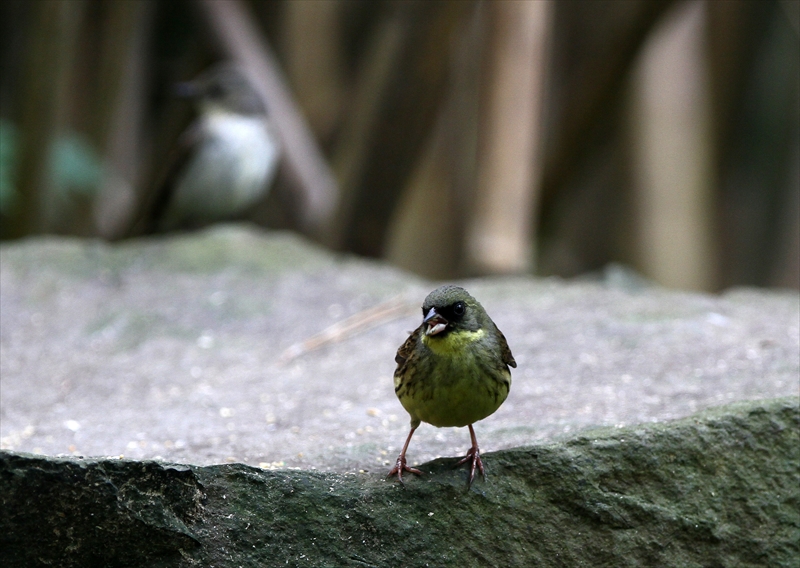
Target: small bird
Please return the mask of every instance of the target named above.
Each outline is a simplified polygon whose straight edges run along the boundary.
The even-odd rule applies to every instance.
[[[143,204],[133,233],[150,233],[186,228],[195,228],[217,221],[231,218],[241,213],[267,194],[277,169],[280,152],[278,137],[270,122],[264,102],[247,77],[243,68],[234,63],[226,62],[215,65],[192,81],[176,84],[177,96],[193,99],[199,116],[181,136],[177,147],[168,158],[164,172]]]
[[[422,421],[437,427],[469,427],[472,444],[465,457],[455,465],[470,463],[469,485],[471,486],[477,467],[485,479],[485,474],[473,425],[495,412],[506,399],[511,385],[510,367],[516,367],[516,363],[504,336],[477,300],[461,287],[445,285],[431,292],[424,301],[422,308],[423,321],[397,351],[394,378],[395,391],[402,405],[410,415],[411,430],[393,468],[389,472],[387,477],[397,476],[401,484],[403,471],[421,475],[421,470],[407,466],[406,453],[413,434]]]

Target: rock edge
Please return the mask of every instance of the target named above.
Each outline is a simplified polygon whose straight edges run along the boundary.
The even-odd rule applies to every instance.
[[[800,545],[800,399],[790,397],[726,405],[679,421],[589,432],[561,443],[517,448],[483,455],[489,476],[486,483],[479,479],[467,491],[465,470],[452,468],[456,458],[438,459],[421,466],[426,475],[408,480],[405,488],[376,474],[339,474],[297,470],[266,471],[240,464],[198,466],[118,459],[56,458],[0,451],[0,563],[4,566],[246,566],[293,565],[389,566],[401,560],[407,565],[600,566],[797,566]]]

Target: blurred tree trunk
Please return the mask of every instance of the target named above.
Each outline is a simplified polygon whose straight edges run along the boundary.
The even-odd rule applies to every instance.
[[[653,26],[671,4],[672,0],[633,2],[626,0],[560,0],[554,4],[554,27],[548,75],[547,93],[543,115],[544,131],[543,167],[538,215],[538,273],[572,276],[601,268],[613,260],[635,260],[636,225],[629,203],[630,174],[623,131],[624,120],[625,88],[632,63]]]
[[[372,151],[371,140],[376,134],[384,100],[389,97],[388,91],[393,84],[392,77],[398,67],[403,52],[405,37],[407,33],[402,13],[399,9],[387,15],[376,25],[368,42],[350,102],[346,109],[348,119],[334,146],[332,159],[333,167],[341,188],[341,196],[338,209],[331,230],[331,243],[340,248],[344,248],[359,191],[363,189],[359,182]]]
[[[141,137],[145,116],[147,82],[145,78],[149,39],[155,7],[151,0],[140,0],[133,2],[118,0],[110,4],[109,25],[104,31],[103,44],[103,61],[98,79],[100,87],[96,92],[97,96],[107,102],[101,105],[103,119],[95,122],[93,134],[104,155],[104,176],[100,192],[92,210],[93,225],[102,236],[109,238],[120,237],[136,207],[136,189],[143,180]]]
[[[499,2],[486,4],[489,22],[486,64],[483,83],[485,96],[478,134],[478,187],[466,234],[466,262],[470,271],[478,273],[528,272],[534,264],[535,205],[537,201],[541,171],[540,158],[541,120],[548,42],[551,26],[551,1],[535,2]]]
[[[373,47],[371,61],[367,62],[356,87],[350,120],[334,149],[334,167],[341,182],[342,196],[332,239],[335,246],[369,256],[380,256],[385,250],[388,226],[402,191],[408,183],[414,167],[429,136],[446,95],[448,72],[456,37],[473,8],[473,2],[404,3],[392,4],[386,23],[379,27]]]
[[[99,158],[103,171],[92,191],[80,192],[70,191],[63,203],[63,209],[55,221],[58,232],[83,236],[95,236],[98,230],[95,217],[97,199],[110,197],[104,190],[102,178],[107,182],[120,173],[110,154],[115,125],[115,116],[121,112],[118,107],[127,103],[121,97],[125,77],[131,70],[130,52],[135,42],[141,15],[150,4],[146,1],[131,2],[124,0],[114,0],[100,3],[94,2],[89,4],[80,31],[79,61],[75,65],[75,79],[71,91],[76,100],[69,106],[73,131],[85,133],[90,146]],[[133,123],[131,129],[126,128],[117,136],[136,138],[136,128],[141,122],[141,117]],[[128,107],[127,112],[135,111],[135,107]],[[114,180],[119,183],[123,179],[118,177]]]
[[[652,27],[674,0],[655,0],[643,2],[632,2],[628,0],[607,0],[588,2],[581,0],[561,0],[555,4],[555,27],[551,71],[553,78],[550,84],[546,113],[547,139],[544,159],[543,199],[549,201],[573,174],[575,165],[591,150],[594,139],[591,134],[602,117],[619,98],[631,64]]]
[[[640,265],[645,275],[666,286],[700,290],[715,290],[718,276],[718,256],[716,248],[715,179],[708,58],[705,48],[706,2],[696,1],[676,5],[655,30],[644,47],[635,71],[631,124],[634,162],[633,166],[639,226]]]
[[[391,220],[387,236],[386,257],[390,262],[410,271],[435,279],[454,278],[464,272],[464,246],[465,222],[471,210],[477,183],[477,166],[476,162],[479,113],[479,95],[486,34],[486,3],[478,3],[459,36],[450,65],[450,84],[445,101],[408,184],[404,189]]]
[[[751,2],[733,0],[725,3],[709,2],[709,43],[712,59],[711,74],[715,107],[715,143],[719,176],[718,198],[721,214],[720,242],[721,288],[733,285],[782,286],[800,287],[798,245],[800,226],[798,158],[800,147],[800,46],[797,27],[800,16],[800,5],[796,2]]]
[[[445,112],[440,115],[409,180],[398,202],[388,228],[386,240],[385,257],[390,263],[423,276],[434,279],[452,278],[458,271],[460,250],[459,211],[454,205],[457,199],[452,170],[448,158],[450,151],[448,147],[452,113]]]
[[[287,74],[299,103],[319,141],[329,142],[339,118],[344,87],[342,74],[344,69],[342,46],[341,20],[343,13],[342,2],[322,0],[296,2],[287,2],[285,6],[284,50],[287,66]]]
[[[26,58],[21,74],[21,85],[16,94],[22,98],[19,104],[20,157],[17,177],[19,198],[4,235],[15,238],[46,230],[48,216],[53,214],[50,160],[52,145],[65,124],[68,107],[70,76],[76,48],[76,35],[85,3],[81,1],[44,0],[33,3],[27,32]]]

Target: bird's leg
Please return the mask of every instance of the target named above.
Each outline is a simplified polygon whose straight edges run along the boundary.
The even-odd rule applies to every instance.
[[[470,423],[469,428],[472,446],[467,452],[466,456],[459,461],[456,465],[456,467],[465,463],[471,462],[470,472],[468,484],[470,487],[474,477],[476,465],[485,481],[485,473],[481,458],[475,433],[472,425]]]
[[[417,427],[412,427],[400,454],[397,459],[395,465],[387,475],[387,478],[396,474],[401,484],[404,484],[402,477],[403,471],[407,471],[421,476],[422,472],[418,469],[410,467],[408,468],[405,455],[411,439]]]

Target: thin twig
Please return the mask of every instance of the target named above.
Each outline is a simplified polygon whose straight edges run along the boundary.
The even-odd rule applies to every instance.
[[[293,344],[283,352],[280,361],[285,363],[309,352],[320,348],[328,344],[339,342],[360,333],[398,318],[404,315],[411,314],[415,305],[404,299],[405,294],[401,294],[370,308],[361,311],[335,323],[322,331],[301,342]]]

